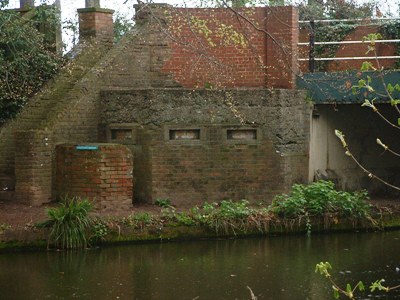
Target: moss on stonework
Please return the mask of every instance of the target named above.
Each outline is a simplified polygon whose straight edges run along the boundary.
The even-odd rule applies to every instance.
[[[222,232],[218,233],[205,226],[167,226],[160,228],[155,228],[151,226],[141,229],[135,229],[129,226],[123,226],[118,229],[112,229],[100,240],[91,242],[91,246],[133,243],[154,242],[203,239],[226,238],[238,238],[260,236],[270,236],[296,234],[306,234],[307,230],[305,222],[291,222],[279,220],[270,225],[268,232],[261,232],[255,228],[248,230],[239,230],[227,233]],[[365,221],[346,219],[337,220],[328,226],[322,219],[316,219],[312,221],[313,233],[330,233],[348,231],[364,231],[391,230],[400,228],[400,215],[387,215],[378,220],[374,226]],[[43,232],[36,230],[32,230],[29,236],[29,240],[14,240],[8,241],[2,240],[2,235],[0,235],[0,252],[9,251],[15,251],[44,250],[47,246],[46,240],[42,239]],[[36,235],[39,239],[34,239]]]

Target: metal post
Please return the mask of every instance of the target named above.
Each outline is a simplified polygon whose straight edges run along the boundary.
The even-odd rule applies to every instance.
[[[315,22],[314,20],[310,20],[310,33],[309,38],[310,36],[309,47],[309,71],[310,73],[314,73],[315,69],[315,48],[314,50],[315,44]]]

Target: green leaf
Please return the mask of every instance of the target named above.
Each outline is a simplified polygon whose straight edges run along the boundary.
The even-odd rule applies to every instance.
[[[391,99],[391,105],[394,106],[400,104],[400,100],[398,99]]]
[[[339,292],[334,286],[333,288],[333,295],[335,299],[339,299]]]
[[[392,85],[393,84],[388,83],[387,85],[387,89],[390,94],[392,94],[395,89]]]
[[[398,117],[397,122],[400,127],[400,118],[399,119]]]
[[[365,291],[365,286],[362,281],[359,281],[358,286],[359,291]]]
[[[372,283],[370,287],[370,291],[372,292],[376,291],[374,290],[376,289],[380,291],[382,290],[386,291],[390,290],[388,288],[383,286],[382,283],[382,282],[386,281],[383,279],[379,279],[381,280],[378,280]]]
[[[347,282],[346,289],[347,294],[348,293],[352,293],[352,289],[350,284],[348,283]]]
[[[363,71],[367,71],[371,69],[376,69],[372,66],[374,65],[370,62],[364,61],[366,62],[363,62],[361,67],[360,70]]]
[[[361,87],[365,87],[366,85],[366,81],[364,79],[360,79],[358,82],[358,86]]]

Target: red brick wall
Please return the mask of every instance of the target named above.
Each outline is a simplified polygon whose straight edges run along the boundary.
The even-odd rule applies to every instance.
[[[174,79],[184,87],[188,88],[219,87],[261,87],[294,88],[294,76],[296,72],[296,52],[298,32],[297,25],[297,10],[291,7],[260,8],[244,8],[236,10],[242,17],[227,9],[165,9],[165,17],[172,52],[164,64],[162,71],[166,73],[172,73]]]
[[[340,45],[334,57],[362,57],[367,56],[372,57],[376,56],[374,52],[366,53],[368,49],[369,43]],[[370,60],[350,60],[328,61],[326,64],[326,71],[330,72],[348,70],[359,70],[364,61],[369,61],[377,67],[376,59],[372,59]],[[358,27],[343,40],[348,41],[363,40],[364,37],[371,33],[375,33],[379,32],[379,26],[375,25],[363,25]],[[394,43],[376,43],[376,51],[378,56],[396,56],[396,47]],[[380,66],[386,68],[394,68],[397,61],[396,59],[385,59],[383,60],[379,60]],[[309,42],[309,30],[305,28],[300,30],[300,42]],[[309,54],[309,46],[299,46],[299,57],[304,58],[308,58]],[[301,71],[307,73],[308,71],[308,61],[300,63]]]
[[[298,64],[297,60],[298,56],[297,49],[297,45],[299,37],[298,22],[298,13],[297,9],[291,6],[285,7],[270,7],[266,8],[266,29],[268,33],[268,37],[266,43],[267,67],[267,87],[291,89],[295,87],[296,76],[298,72]]]
[[[133,195],[133,184],[132,173],[133,175],[132,155],[131,151],[125,146],[116,144],[100,144],[96,150],[77,150],[75,145],[68,144],[56,145],[56,192],[58,199],[66,195],[73,196],[86,197],[95,201],[96,208],[106,209],[112,206],[115,206],[120,208],[131,204]]]

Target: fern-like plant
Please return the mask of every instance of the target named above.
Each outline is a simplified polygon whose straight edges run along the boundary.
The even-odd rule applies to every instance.
[[[78,197],[64,198],[62,202],[58,207],[49,209],[46,211],[50,219],[41,224],[42,227],[51,227],[48,239],[48,249],[51,246],[61,249],[71,249],[86,248],[88,245],[88,235],[93,222],[91,218],[88,214],[92,207],[92,204],[86,199],[81,199]]]

